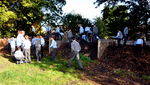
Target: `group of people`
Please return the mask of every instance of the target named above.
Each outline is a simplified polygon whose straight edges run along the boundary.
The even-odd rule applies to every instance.
[[[129,31],[128,27],[125,27],[122,34],[121,30],[118,30],[117,35],[112,37],[112,38],[117,39],[118,46],[122,45],[121,44],[121,40],[124,39],[124,41],[123,45],[126,45],[126,43],[128,39],[128,31]]]
[[[118,30],[117,35],[114,37],[113,38],[117,39],[118,46],[122,45],[121,44],[121,40],[123,39],[124,40],[123,45],[126,45],[126,43],[128,39],[128,32],[129,30],[127,26],[126,26],[123,31],[122,33],[121,30]],[[144,40],[141,36],[141,34],[137,36],[139,37],[135,40],[133,45],[137,47],[142,47],[144,44]]]
[[[98,34],[99,32],[97,27],[94,23],[93,27],[89,27],[88,24],[84,29],[83,26],[80,24],[78,24],[79,30],[79,35],[80,39],[85,41],[88,42],[94,42],[100,39],[100,36]]]
[[[27,35],[25,35],[25,31],[21,30],[20,31],[19,29],[18,34],[16,38],[13,37],[8,41],[10,45],[11,49],[11,56],[14,56],[16,58],[17,62],[17,64],[22,63],[24,62],[22,61],[26,62],[30,62],[29,63],[31,62],[30,51],[31,43],[29,39],[29,36]]]
[[[25,31],[21,30],[20,31],[19,29],[18,34],[16,38],[13,37],[9,40],[8,41],[10,45],[11,49],[11,55],[16,59],[16,63],[18,64],[27,63],[31,63],[31,52],[35,58],[36,58],[37,62],[41,61],[41,60],[43,56],[43,51],[45,44],[45,38],[42,38],[44,37],[40,35],[36,35],[32,38],[27,35],[25,35]],[[71,51],[70,55],[71,57],[68,61],[68,66],[72,66],[71,65],[72,60],[76,57],[77,60],[79,65],[80,69],[83,69],[83,66],[80,60],[79,53],[81,49],[81,47],[78,41],[76,40],[77,38],[73,36],[72,32],[71,31],[70,29],[68,32],[67,30],[68,40],[70,41],[71,47]],[[49,38],[49,44],[48,46],[49,50],[49,54],[51,54],[51,60],[55,61],[56,59],[56,55],[58,46],[55,33],[52,32]]]

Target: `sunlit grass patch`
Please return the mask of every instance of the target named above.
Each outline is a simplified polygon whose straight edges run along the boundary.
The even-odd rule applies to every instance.
[[[33,62],[31,63],[17,64],[11,63],[14,65],[10,67],[9,68],[2,72],[0,72],[0,85],[90,85],[90,83],[88,83],[80,79],[80,75],[78,71],[74,66],[78,66],[75,64],[74,63],[72,67],[67,67],[67,60],[65,59],[58,59],[55,61],[50,61],[50,57],[45,57],[41,62],[37,62],[33,60]],[[85,59],[83,59],[83,63],[84,62]],[[5,62],[5,59],[4,60]]]

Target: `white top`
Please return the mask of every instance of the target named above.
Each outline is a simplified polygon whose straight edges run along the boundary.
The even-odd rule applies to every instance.
[[[32,26],[32,32],[35,32],[35,29],[33,25]]]
[[[90,30],[91,32],[90,27],[86,26],[88,27],[85,27],[85,32],[90,32]]]
[[[50,48],[57,48],[57,42],[53,39],[51,43]]]
[[[82,35],[82,39],[85,40],[86,40],[86,35]]]
[[[17,46],[21,46],[23,43],[25,39],[23,34],[18,34],[16,41],[17,45]]]
[[[34,37],[31,41],[32,45],[35,45],[35,40],[39,38]]]
[[[123,32],[126,36],[128,33],[128,27],[125,27]]]
[[[11,48],[15,48],[16,44],[15,40],[11,40],[10,43]]]
[[[24,49],[30,49],[31,45],[31,41],[29,40],[25,40],[24,43]]]
[[[79,52],[81,49],[81,47],[79,43],[75,40],[73,40],[73,42],[71,44],[71,48],[74,52],[75,51]]]
[[[46,29],[47,33],[49,31],[51,31],[51,26],[47,26]]]
[[[80,34],[84,33],[84,28],[81,26],[80,25],[79,32]]]
[[[134,44],[138,45],[136,44],[140,45],[143,45],[144,42],[143,39],[137,39],[136,43]]]
[[[123,37],[123,35],[121,31],[118,31],[116,38],[122,39]]]
[[[60,28],[58,27],[57,26],[55,31],[58,33],[60,33]]]
[[[23,52],[21,50],[17,50],[14,54],[15,58],[24,58]]]

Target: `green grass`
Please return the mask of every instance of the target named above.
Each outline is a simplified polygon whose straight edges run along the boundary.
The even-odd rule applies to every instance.
[[[142,78],[148,80],[150,80],[150,76],[146,75],[143,75]]]
[[[122,77],[128,77],[129,76],[135,78],[136,76],[134,72],[129,71],[121,69],[115,69],[113,72],[116,74],[121,76]]]
[[[7,66],[7,69],[3,69],[3,71],[0,71],[0,85],[91,85],[91,84],[86,82],[86,81],[80,79],[80,75],[78,70],[76,69],[74,69],[78,66],[75,61],[73,64],[73,66],[68,68],[66,65],[67,65],[66,60],[62,59],[56,60],[58,61],[53,61],[53,62],[49,60],[51,58],[47,57],[40,62],[40,63],[33,61],[33,63],[29,64],[17,64],[19,65],[12,63],[8,65],[10,66]],[[85,66],[92,61],[88,58],[82,55],[81,55],[84,66]],[[5,62],[4,60],[7,60],[7,59],[1,57],[0,59],[1,61],[2,59],[4,63]],[[11,62],[9,61],[7,61],[7,62]],[[1,65],[3,64],[1,63],[0,63]]]

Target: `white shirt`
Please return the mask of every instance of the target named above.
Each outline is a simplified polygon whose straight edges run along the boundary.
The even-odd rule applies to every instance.
[[[17,50],[14,54],[15,58],[18,58],[16,59],[20,58],[24,58],[23,52],[21,50]]]
[[[75,40],[73,40],[73,42],[71,44],[71,48],[74,52],[75,51],[79,52],[81,49],[81,47],[79,43]]]
[[[82,39],[85,40],[86,40],[86,35],[82,35]]]
[[[126,36],[128,33],[128,27],[125,27],[123,32]]]
[[[35,45],[35,40],[38,38],[34,37],[31,41],[32,45]]]
[[[32,32],[35,32],[35,29],[33,25],[32,28]]]
[[[16,44],[15,40],[11,40],[10,43],[11,48],[15,48]]]
[[[41,45],[44,46],[45,45],[45,41],[44,38],[40,38],[41,40]]]
[[[80,34],[84,33],[84,28],[81,26],[80,25],[79,32]]]
[[[50,47],[51,48],[57,48],[57,42],[54,40],[52,40]]]
[[[25,40],[24,43],[24,49],[30,49],[31,45],[31,44],[30,40]]]
[[[56,32],[60,33],[60,28],[58,26],[56,29]]]
[[[51,31],[51,26],[47,26],[46,28],[47,32],[50,31]]]
[[[123,37],[123,35],[121,31],[118,31],[116,38],[118,38],[122,39]]]
[[[88,27],[85,27],[85,32],[91,32],[90,27],[86,26]]]
[[[23,43],[25,39],[23,34],[18,34],[16,41],[17,45],[17,46],[21,46]]]
[[[144,42],[143,39],[137,39],[136,43],[134,44],[138,45],[136,44],[140,45],[143,45]]]

